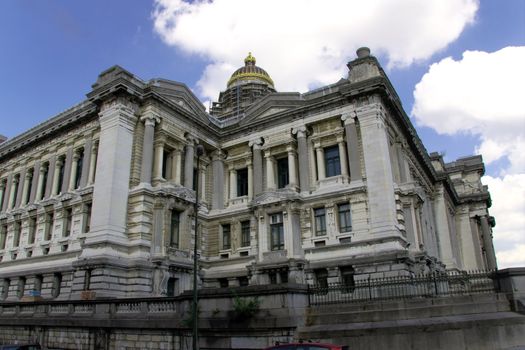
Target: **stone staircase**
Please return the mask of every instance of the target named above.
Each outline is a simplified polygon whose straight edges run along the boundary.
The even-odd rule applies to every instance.
[[[462,349],[515,349],[525,345],[525,315],[513,312],[505,294],[481,294],[479,295],[422,299],[421,298],[395,301],[378,301],[365,303],[328,305],[310,307],[305,321],[305,326],[298,329],[298,338],[346,345],[352,350],[357,349],[445,349],[449,350]]]

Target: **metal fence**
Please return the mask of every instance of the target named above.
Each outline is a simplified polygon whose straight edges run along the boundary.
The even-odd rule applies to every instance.
[[[355,281],[346,279],[346,283],[334,283],[314,285],[309,287],[309,305],[318,305],[361,302],[369,300],[377,300],[423,298],[429,298],[446,296],[467,295],[486,293],[494,293],[499,291],[499,285],[495,271],[473,271],[469,272],[447,272],[408,276],[403,276],[380,278],[371,278]]]

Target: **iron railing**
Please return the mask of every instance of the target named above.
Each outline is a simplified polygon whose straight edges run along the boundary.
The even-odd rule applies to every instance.
[[[369,300],[377,300],[421,298],[427,298],[478,294],[483,293],[494,293],[500,291],[496,271],[473,271],[469,272],[437,272],[428,274],[377,278],[368,278],[355,281],[347,278],[345,283],[328,283],[309,286],[309,305],[317,305],[361,302]]]

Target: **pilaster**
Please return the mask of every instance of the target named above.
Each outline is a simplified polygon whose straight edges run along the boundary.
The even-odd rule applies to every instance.
[[[212,160],[213,182],[212,205],[212,209],[224,209],[224,159],[225,155],[222,150],[219,149],[212,153]]]
[[[300,191],[307,194],[310,190],[309,171],[310,168],[307,144],[307,132],[306,127],[302,126],[293,130],[293,131],[297,136],[297,145],[299,169],[299,181]]]

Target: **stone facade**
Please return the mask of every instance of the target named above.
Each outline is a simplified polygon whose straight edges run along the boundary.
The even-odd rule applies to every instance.
[[[357,58],[348,64],[349,76],[334,84],[302,94],[276,92],[267,73],[256,66],[251,54],[209,113],[184,84],[162,79],[143,81],[116,65],[100,74],[84,102],[0,145],[0,299],[13,301],[27,297],[55,299],[168,296],[192,289],[193,249],[197,228],[199,249],[199,282],[203,288],[287,283],[350,283],[361,278],[405,275],[427,271],[491,269],[497,268],[491,234],[494,219],[489,215],[490,195],[479,179],[485,170],[480,155],[445,164],[440,155],[427,153],[382,68],[367,49],[361,49]],[[194,228],[196,186],[199,198],[198,227]],[[204,155],[197,157],[196,146],[204,147]],[[235,91],[243,93],[236,107]]]

